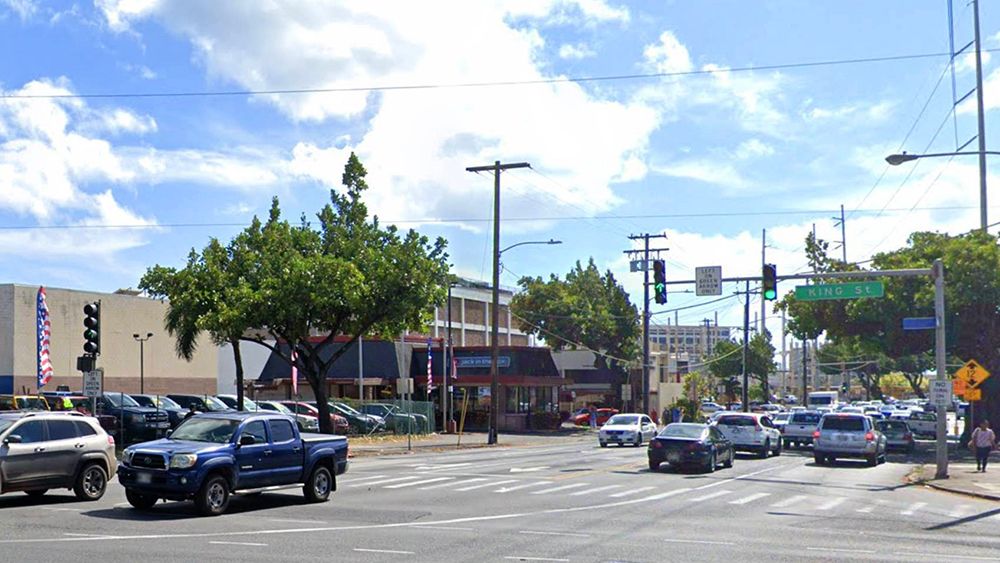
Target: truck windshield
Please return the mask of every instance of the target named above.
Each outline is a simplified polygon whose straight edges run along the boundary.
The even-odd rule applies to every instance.
[[[131,396],[123,394],[108,393],[103,396],[113,407],[120,407],[124,404],[125,407],[141,407]]]
[[[218,443],[228,443],[239,425],[239,421],[208,418],[192,418],[182,423],[168,438],[174,440],[183,440]]]

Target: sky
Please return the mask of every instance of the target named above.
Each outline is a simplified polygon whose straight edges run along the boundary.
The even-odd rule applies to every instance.
[[[812,228],[840,254],[839,206],[845,209],[846,257],[854,263],[903,246],[913,230],[962,233],[980,225],[977,159],[926,159],[890,168],[883,159],[892,152],[952,152],[976,134],[975,96],[953,105],[976,85],[972,59],[961,55],[950,72],[947,0],[804,2],[793,0],[619,2],[615,0],[406,1],[0,0],[0,281],[100,291],[134,287],[147,268],[156,264],[182,266],[190,248],[202,248],[212,236],[227,241],[278,198],[288,218],[314,214],[329,200],[352,150],[369,170],[367,202],[379,220],[447,239],[455,273],[489,281],[493,177],[464,170],[495,162],[529,162],[532,168],[502,173],[502,244],[560,239],[561,246],[522,246],[504,253],[501,284],[514,287],[521,276],[565,275],[579,259],[612,271],[639,305],[643,276],[630,272],[626,250],[640,247],[628,235],[661,233],[668,280],[692,280],[695,266],[722,266],[723,276],[758,276],[765,228],[766,258],[782,274],[807,271],[802,241]],[[714,302],[672,285],[667,305],[653,305],[654,323],[675,315],[685,325],[718,315],[721,324],[740,324],[743,305],[734,297]],[[1000,68],[990,50],[1000,49],[1000,8],[982,3],[987,150],[1000,119]],[[972,40],[972,8],[956,1],[953,40],[958,48]],[[996,164],[989,168],[989,221],[1000,221]]]

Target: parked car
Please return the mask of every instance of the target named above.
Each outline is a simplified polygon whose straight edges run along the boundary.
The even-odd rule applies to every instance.
[[[167,413],[171,428],[175,428],[184,418],[188,411],[175,402],[164,395],[132,394],[131,396],[139,405],[160,410]]]
[[[106,491],[109,475],[115,463],[115,441],[101,427],[97,419],[73,412],[48,413],[38,412],[0,414],[0,476],[0,493],[23,491],[33,497],[40,497],[53,488],[71,488],[78,499],[86,501],[97,501]]]
[[[783,446],[787,448],[792,447],[799,448],[812,443],[813,435],[820,420],[821,414],[815,411],[802,410],[793,412],[787,422],[782,429],[782,436]]]
[[[838,458],[854,458],[865,459],[871,467],[885,461],[886,437],[874,427],[872,419],[862,414],[829,413],[823,416],[813,436],[814,442],[814,461],[819,465],[834,461]]]
[[[716,420],[713,424],[732,443],[736,450],[756,453],[760,458],[766,458],[771,452],[776,456],[782,454],[782,445],[781,434],[774,426],[769,416],[759,413],[727,413]]]
[[[304,414],[298,414],[294,413],[287,407],[276,401],[256,401],[255,404],[258,408],[258,412],[263,411],[269,411],[284,414],[293,417],[296,421],[300,432],[319,432],[319,426],[317,417]]]
[[[600,429],[598,435],[600,447],[607,447],[609,443],[615,443],[621,446],[627,443],[637,447],[645,441],[649,441],[656,436],[657,428],[648,415],[639,414],[615,414]]]
[[[723,410],[723,407],[714,402],[707,401],[703,401],[700,405],[700,410],[704,415],[709,415],[718,411]]]
[[[886,437],[886,446],[887,450],[900,450],[911,454],[915,448],[915,442],[913,434],[905,421],[899,420],[875,420],[874,427]]]
[[[619,413],[618,409],[608,408],[598,408],[596,411],[596,423],[599,427],[606,423],[609,418]],[[573,423],[578,426],[588,426],[590,423],[590,415],[589,411],[576,415],[572,419]]]
[[[407,413],[401,410],[399,406],[395,405],[380,403],[365,403],[360,406],[359,411],[364,414],[379,416],[385,420],[388,429],[398,433],[413,432],[426,432],[430,430],[428,418],[424,415],[417,413]]]
[[[280,401],[280,403],[297,415],[302,415],[311,416],[318,419],[319,415],[318,409],[315,405],[304,402],[290,401]],[[336,434],[347,434],[350,430],[350,425],[347,419],[339,414],[331,407],[329,416],[331,424]]]
[[[0,411],[47,411],[51,408],[44,397],[40,395],[0,395]]]
[[[193,404],[195,411],[203,413],[214,412],[225,412],[234,410],[211,395],[181,394],[168,394],[167,397],[185,409],[190,409]]]
[[[111,434],[123,444],[153,439],[164,436],[170,426],[169,417],[166,412],[152,408],[142,407],[127,394],[107,392],[96,399],[98,414],[110,415],[116,419],[116,431]]]
[[[334,479],[348,469],[348,445],[345,437],[321,434],[300,434],[291,418],[285,415],[228,411],[196,415],[186,420],[167,438],[135,445],[125,450],[117,471],[119,481],[125,488],[127,502],[139,510],[151,509],[159,499],[193,500],[201,515],[214,516],[226,512],[231,493],[262,493],[264,488],[301,486],[308,502],[325,502],[336,487]]]
[[[656,472],[661,464],[666,463],[672,466],[696,465],[708,472],[713,472],[720,463],[725,467],[732,467],[735,456],[734,445],[717,428],[711,425],[691,423],[670,423],[649,442],[647,453],[649,469]]]
[[[329,401],[330,407],[347,420],[352,430],[358,433],[367,434],[386,430],[386,423],[384,419],[378,416],[362,413],[343,403],[333,401]]]

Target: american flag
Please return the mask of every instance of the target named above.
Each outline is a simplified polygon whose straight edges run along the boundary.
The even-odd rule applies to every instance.
[[[452,358],[451,367],[451,377],[453,381],[458,379],[457,378],[457,358],[453,356]]]
[[[293,395],[298,395],[298,387],[296,359],[296,351],[294,346],[291,351],[291,375],[292,391]]]
[[[40,389],[46,385],[50,381],[53,374],[53,368],[50,355],[51,326],[44,287],[39,287],[37,295],[37,339],[38,361],[38,388]]]
[[[428,381],[427,392],[430,393],[433,389],[432,357],[432,344],[433,346],[432,338],[428,338],[427,343],[427,377]]]

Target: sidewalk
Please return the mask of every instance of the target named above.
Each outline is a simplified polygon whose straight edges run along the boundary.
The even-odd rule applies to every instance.
[[[509,447],[558,445],[584,440],[597,439],[586,429],[577,429],[565,427],[557,431],[546,432],[500,433],[497,446],[488,446],[486,432],[467,432],[462,434],[460,446],[458,434],[443,434],[413,435],[408,442],[406,435],[389,435],[360,438],[349,438],[350,457],[362,457],[405,454],[409,452],[426,452],[449,451],[490,447]]]
[[[971,455],[964,455],[957,459],[949,460],[948,479],[933,479],[934,467],[932,463],[920,466],[913,476],[913,480],[924,484],[933,488],[954,493],[968,495],[986,499],[1000,501],[1000,456],[995,451],[991,458],[987,472],[983,473],[977,472],[974,459]]]

